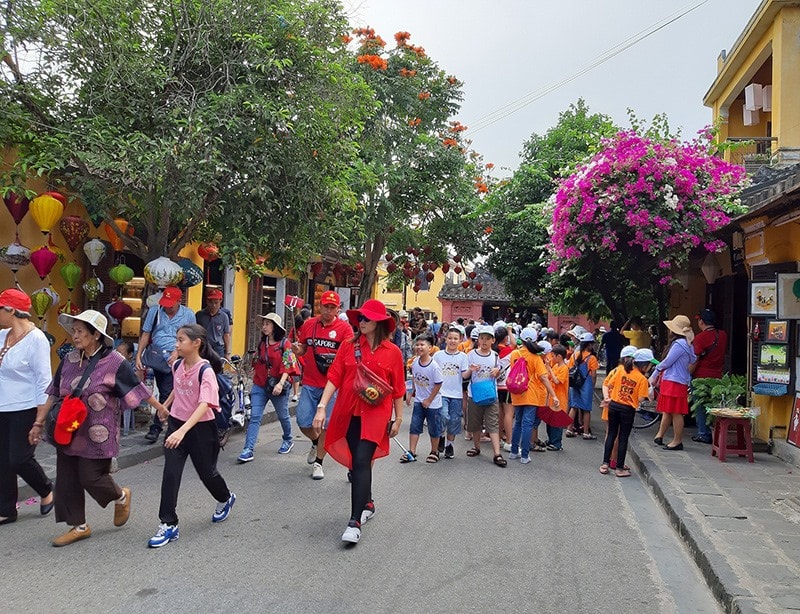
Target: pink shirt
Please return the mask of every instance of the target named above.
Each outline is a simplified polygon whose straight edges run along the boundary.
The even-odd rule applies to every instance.
[[[208,403],[209,409],[199,420],[206,421],[214,420],[214,415],[211,407],[219,408],[219,391],[215,373],[210,366],[203,371],[202,385],[198,377],[202,365],[209,364],[207,360],[200,360],[194,365],[187,369],[183,359],[174,371],[174,398],[170,410],[170,415],[181,421],[187,421],[195,411],[200,403]]]

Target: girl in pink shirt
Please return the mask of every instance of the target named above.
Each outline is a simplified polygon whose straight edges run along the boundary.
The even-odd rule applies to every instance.
[[[209,347],[205,330],[201,325],[191,324],[180,328],[177,333],[176,350],[180,358],[173,364],[174,388],[164,405],[170,408],[164,446],[165,463],[163,472],[159,515],[161,523],[156,533],[148,542],[149,547],[161,547],[178,538],[177,496],[186,459],[190,457],[201,480],[218,503],[211,522],[221,522],[226,519],[236,499],[217,470],[217,461],[220,449],[218,434],[213,412],[219,409],[219,393],[215,372],[221,371],[222,365],[220,357]]]

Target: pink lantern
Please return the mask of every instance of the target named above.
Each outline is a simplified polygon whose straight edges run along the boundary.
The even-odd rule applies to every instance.
[[[44,246],[31,253],[30,260],[42,281],[51,271],[58,259],[57,255],[45,246]]]

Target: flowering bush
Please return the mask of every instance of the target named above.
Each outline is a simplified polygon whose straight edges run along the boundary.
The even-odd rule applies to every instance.
[[[561,182],[551,202],[553,221],[550,231],[552,260],[547,272],[558,272],[563,265],[576,264],[584,257],[607,259],[615,252],[629,252],[632,257],[655,261],[661,284],[670,283],[673,272],[686,263],[690,250],[701,248],[709,252],[721,251],[726,245],[712,235],[730,222],[730,216],[745,211],[737,197],[746,182],[745,169],[714,156],[711,130],[704,130],[693,142],[683,143],[676,140],[664,142],[655,141],[632,132],[622,132],[604,142],[602,149]]]

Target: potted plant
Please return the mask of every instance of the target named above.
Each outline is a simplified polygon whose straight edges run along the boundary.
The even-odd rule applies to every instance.
[[[697,378],[691,381],[691,413],[695,418],[699,408],[707,408],[706,419],[708,425],[713,422],[713,410],[728,410],[731,415],[735,412],[738,417],[753,417],[747,414],[747,410],[745,406],[747,393],[747,376],[726,373],[722,378]]]

